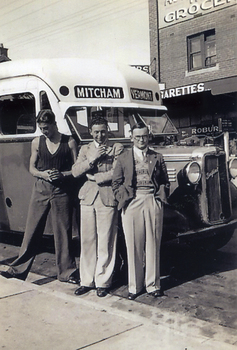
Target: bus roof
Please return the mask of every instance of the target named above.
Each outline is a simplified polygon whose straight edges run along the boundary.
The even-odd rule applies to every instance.
[[[160,106],[161,102],[159,86],[156,80],[148,74],[139,70],[136,68],[118,63],[113,63],[91,59],[69,58],[57,58],[53,59],[29,59],[18,61],[13,61],[5,62],[0,64],[0,81],[3,79],[24,76],[34,76],[44,81],[53,91],[60,102],[76,102],[94,100],[99,99],[101,104],[107,101],[115,103],[130,103],[140,105]]]

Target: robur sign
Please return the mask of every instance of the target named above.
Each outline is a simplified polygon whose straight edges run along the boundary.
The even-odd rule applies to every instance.
[[[210,125],[212,126],[198,127],[194,129],[192,129],[192,135],[202,134],[206,134],[210,133],[217,132],[219,131],[219,127],[218,126]]]

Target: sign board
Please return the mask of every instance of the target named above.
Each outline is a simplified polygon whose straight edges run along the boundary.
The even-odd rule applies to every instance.
[[[163,28],[172,25],[194,18],[194,17],[213,12],[213,11],[217,11],[226,7],[236,4],[237,2],[236,0],[159,0],[158,2],[159,24],[159,28]]]
[[[179,87],[162,90],[160,91],[161,95],[161,98],[164,99],[175,97],[177,97],[191,94],[200,93],[208,90],[210,89],[205,89],[205,84],[203,83],[196,83],[198,84],[193,84]]]
[[[134,88],[130,88],[131,95],[132,99],[137,100],[149,101],[153,101],[153,94],[151,90],[140,89]]]
[[[230,118],[219,118],[218,120],[219,130],[223,132],[230,132],[235,131],[234,128],[233,124],[233,120]]]
[[[74,87],[75,97],[79,98],[100,99],[102,98],[105,99],[120,99],[124,98],[124,93],[122,88],[120,87],[99,86],[76,86]]]
[[[150,69],[149,65],[131,65],[131,67],[134,67],[145,72],[149,74],[150,73]]]
[[[192,135],[211,135],[219,132],[220,131],[218,126],[211,124],[213,125],[208,125],[204,126],[200,125],[200,126],[193,127],[191,130]]]

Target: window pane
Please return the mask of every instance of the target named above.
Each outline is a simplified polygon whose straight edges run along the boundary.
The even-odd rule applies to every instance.
[[[27,134],[34,133],[36,129],[35,99],[33,95],[29,93],[24,93],[22,94],[16,94],[4,96],[0,97],[0,127],[1,133],[6,135]]]
[[[133,108],[111,107],[70,107],[66,113],[67,117],[72,134],[77,134],[82,140],[93,139],[89,132],[89,128],[90,122],[96,114],[100,114],[108,120],[109,128],[108,138],[129,138],[131,134],[131,127],[136,123],[143,122],[149,126],[153,135],[170,134],[178,133],[177,130],[169,118],[167,114],[162,111],[156,110]]]
[[[206,68],[211,66],[215,66],[216,62],[216,50],[215,33],[215,29],[207,31],[193,37],[188,38],[188,55],[189,70],[193,70]]]
[[[197,54],[192,54],[191,57],[191,69],[195,69],[203,67],[202,66],[202,57],[201,53]]]
[[[200,37],[196,37],[198,38],[192,38],[190,41],[190,52],[192,53],[196,52],[200,52],[201,50],[201,46]]]
[[[214,41],[215,39],[215,34],[211,34],[213,35],[207,35],[205,39],[205,41]]]
[[[206,67],[215,65],[216,63],[216,56],[211,56],[213,57],[207,57],[205,61],[205,65]]]
[[[51,109],[50,103],[46,92],[45,91],[41,91],[40,94],[40,109]]]
[[[216,47],[215,42],[211,41],[213,42],[207,42],[205,46],[206,50],[206,54],[205,65],[208,66],[216,64]]]
[[[216,47],[215,42],[210,42],[212,43],[206,43],[206,57],[213,56],[217,55],[216,54]]]

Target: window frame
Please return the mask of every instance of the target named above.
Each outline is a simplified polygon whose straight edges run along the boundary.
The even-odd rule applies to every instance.
[[[0,133],[1,137],[24,137],[30,135],[35,134],[37,130],[36,119],[36,102],[34,94],[30,92],[15,92],[13,93],[8,93],[0,96]],[[28,111],[27,108],[29,107],[29,103],[24,104],[24,100],[27,101],[32,101],[32,106]],[[21,101],[21,105],[19,102],[19,106],[21,106],[21,109],[17,107],[18,101]]]
[[[187,37],[187,47],[188,53],[187,51],[188,59],[188,71],[190,72],[208,68],[216,66],[216,59],[214,63],[207,63],[208,59],[213,58],[211,57],[216,57],[216,40],[215,29],[212,29],[210,30]],[[211,43],[215,43],[215,54],[210,56],[207,56],[207,45]],[[201,65],[196,67],[193,67],[193,58],[195,54],[197,54],[201,55]],[[192,51],[192,43],[195,39],[199,39],[200,46],[200,50],[194,51]],[[209,37],[213,37],[212,39],[208,40]]]

